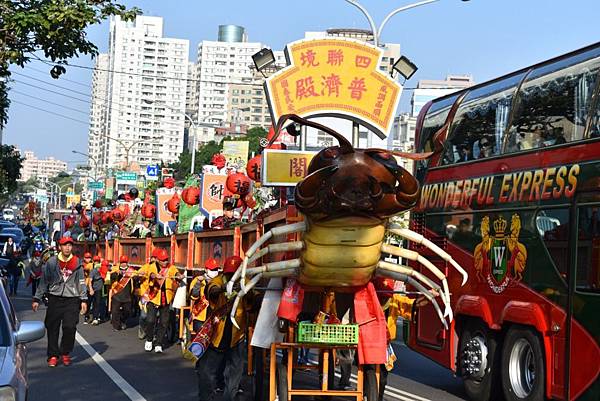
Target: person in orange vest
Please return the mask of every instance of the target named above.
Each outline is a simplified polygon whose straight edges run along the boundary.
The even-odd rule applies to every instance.
[[[189,319],[190,324],[189,327],[191,331],[195,333],[199,330],[206,318],[208,303],[208,301],[205,295],[205,289],[207,284],[219,274],[219,264],[217,260],[213,258],[209,258],[204,262],[205,274],[197,274],[192,281],[189,288],[189,301],[191,309]]]
[[[224,376],[225,384],[222,400],[227,401],[233,401],[239,390],[243,369],[243,362],[244,342],[246,327],[247,302],[251,302],[249,294],[240,302],[235,312],[235,318],[240,328],[235,327],[229,317],[233,302],[226,297],[226,285],[243,261],[239,256],[232,256],[225,260],[223,266],[223,272],[216,277],[207,284],[205,293],[209,299],[211,319],[217,316],[222,317],[215,326],[211,336],[210,344],[196,363],[196,371],[198,379],[199,401],[211,400],[216,389],[219,372],[217,368],[224,363]]]
[[[127,255],[122,255],[119,260],[119,266],[111,272],[111,323],[115,331],[126,330],[126,322],[131,313],[134,287],[133,278],[135,270],[127,264],[129,261]]]
[[[138,337],[140,340],[144,340],[146,336],[145,331],[147,313],[147,309],[146,304],[142,303],[142,298],[144,294],[145,290],[143,287],[144,283],[142,278],[142,282],[138,291],[138,302],[140,310],[139,322],[138,329]],[[141,277],[145,277],[146,273],[151,265],[157,263],[157,256],[160,248],[154,248],[151,253],[148,263],[142,265],[138,272]]]
[[[154,353],[162,353],[166,332],[170,322],[169,310],[180,281],[185,277],[178,272],[177,268],[169,262],[169,254],[167,250],[161,248],[156,252],[157,263],[149,264],[144,274],[144,282],[142,282],[140,289],[142,304],[146,306],[147,312],[145,330],[145,341],[144,348],[146,352],[151,352],[154,347]]]

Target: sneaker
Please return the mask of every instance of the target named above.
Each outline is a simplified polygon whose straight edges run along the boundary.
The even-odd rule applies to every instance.
[[[150,341],[146,341],[145,344],[144,348],[146,352],[150,352],[152,351],[153,343]]]
[[[48,360],[47,365],[48,363],[48,367],[55,367],[57,366],[59,361],[58,357],[50,357]]]
[[[216,393],[222,393],[224,392],[224,388],[223,387],[225,386],[217,386],[215,390]]]
[[[62,355],[62,362],[64,366],[69,366],[71,363],[71,357],[68,355]]]
[[[162,346],[158,345],[154,347],[154,352],[157,353],[163,353],[163,351]]]
[[[86,325],[88,325],[89,324],[87,319],[85,320],[84,320],[83,324]]]
[[[125,323],[122,323],[120,327],[121,330],[126,330],[127,327]]]
[[[94,325],[99,325],[100,323],[99,319],[94,319],[91,324]]]

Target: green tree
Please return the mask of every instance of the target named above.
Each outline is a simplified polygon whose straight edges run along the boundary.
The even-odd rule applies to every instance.
[[[86,28],[90,25],[98,24],[110,16],[118,16],[126,20],[133,19],[141,11],[136,8],[128,9],[114,0],[32,0],[26,1],[0,0],[0,82],[0,127],[7,122],[7,111],[10,104],[7,93],[8,89],[4,80],[10,76],[9,66],[14,65],[24,67],[38,50],[55,65],[50,72],[52,78],[57,78],[66,71],[67,60],[82,54],[94,56],[98,54],[98,48],[87,39]]]
[[[15,147],[10,145],[0,145],[0,205],[4,205],[9,200],[11,195],[17,190],[17,181],[21,176],[20,172],[24,158],[23,158]]]

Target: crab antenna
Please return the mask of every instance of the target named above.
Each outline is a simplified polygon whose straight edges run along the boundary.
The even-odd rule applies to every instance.
[[[352,153],[354,150],[351,143],[342,135],[337,132],[326,126],[310,120],[306,119],[294,114],[287,114],[281,116],[278,121],[275,128],[275,135],[271,139],[267,147],[271,146],[277,139],[280,133],[283,126],[287,120],[291,120],[298,123],[314,128],[318,129],[329,134],[335,138],[338,142],[341,148],[344,153]]]

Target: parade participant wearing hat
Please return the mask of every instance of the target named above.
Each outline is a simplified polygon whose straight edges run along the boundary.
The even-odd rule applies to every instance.
[[[86,284],[86,288],[88,288],[88,293],[90,296],[87,301],[88,306],[87,308],[87,312],[84,317],[84,324],[88,324],[91,317],[91,300],[92,302],[91,294],[89,294],[90,280],[90,274],[93,268],[93,263],[92,256],[90,252],[85,252],[83,256],[83,263],[84,275]]]
[[[101,259],[99,256],[93,256],[93,267],[88,278],[88,292],[91,299],[92,321],[92,325],[98,325],[103,317],[104,314],[105,302],[103,291],[104,283],[104,278],[101,269],[102,268]]]
[[[214,219],[211,225],[211,228],[220,229],[226,229],[232,227],[238,220],[234,216],[234,212],[235,206],[237,202],[234,197],[224,197],[223,202],[223,215],[218,217]]]
[[[111,275],[111,322],[113,330],[117,331],[126,329],[126,322],[131,314],[132,307],[134,286],[133,281],[135,270],[129,266],[129,260],[126,255],[122,255],[119,260],[119,265],[112,270]]]
[[[140,292],[142,294],[141,301],[147,308],[147,312],[145,330],[145,351],[150,352],[154,348],[154,353],[162,353],[166,332],[170,322],[169,309],[175,293],[184,276],[178,272],[177,268],[169,262],[169,254],[167,250],[162,248],[157,250],[156,256],[157,262],[149,265],[144,274],[144,280],[141,285]],[[154,340],[155,331],[156,329],[156,340]]]
[[[33,256],[28,265],[26,269],[26,277],[28,277],[27,285],[32,285],[32,296],[35,296],[36,291],[39,284],[40,278],[42,274],[43,261],[42,260],[40,251],[34,251]]]
[[[219,264],[217,260],[213,258],[210,258],[205,261],[204,266],[205,270],[204,274],[198,274],[193,279],[190,285],[189,296],[190,300],[189,302],[191,309],[189,319],[191,331],[196,332],[199,330],[202,324],[206,319],[208,301],[205,296],[205,287],[210,281],[218,275],[219,271]]]
[[[212,399],[216,384],[218,371],[215,367],[225,364],[224,373],[225,387],[223,395],[223,401],[232,401],[239,389],[243,368],[243,354],[244,348],[243,344],[246,328],[246,314],[247,306],[250,301],[249,293],[239,304],[236,310],[235,315],[239,328],[235,327],[229,317],[233,303],[226,296],[226,285],[242,262],[241,257],[233,256],[226,259],[223,265],[223,272],[208,283],[206,289],[210,307],[209,313],[222,313],[223,317],[215,327],[211,339],[211,343],[205,352],[196,363],[196,371],[199,383],[199,400],[203,401]]]
[[[138,291],[138,303],[140,311],[139,319],[138,332],[138,337],[140,340],[144,340],[146,336],[145,331],[146,324],[147,310],[146,304],[142,303],[142,297],[148,289],[143,286],[148,283],[143,280]],[[154,248],[151,253],[148,263],[142,265],[138,272],[141,278],[147,276],[150,266],[157,263],[157,256],[159,252],[160,248]]]
[[[65,367],[71,364],[70,354],[73,350],[77,325],[80,311],[83,315],[87,310],[87,292],[82,264],[80,260],[72,254],[73,239],[69,237],[64,237],[59,240],[60,252],[48,260],[43,268],[41,279],[32,303],[32,308],[34,312],[38,310],[40,302],[47,293],[48,307],[46,313],[45,322],[48,338],[47,354],[49,367],[56,367],[60,357]],[[59,334],[62,327],[62,338],[59,346]]]

